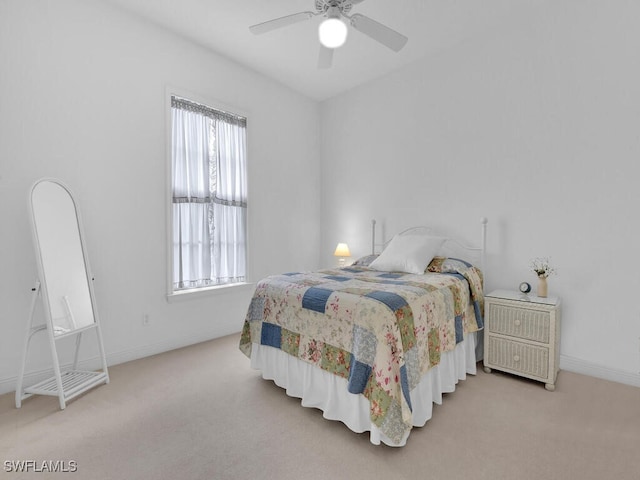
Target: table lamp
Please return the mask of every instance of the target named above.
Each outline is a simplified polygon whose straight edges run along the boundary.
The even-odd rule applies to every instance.
[[[350,257],[351,255],[347,244],[345,243],[338,243],[338,244],[333,255],[339,257],[339,267],[341,268],[345,266],[345,257]]]

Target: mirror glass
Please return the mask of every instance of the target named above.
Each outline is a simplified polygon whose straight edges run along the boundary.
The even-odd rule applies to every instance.
[[[31,203],[36,249],[36,253],[39,257],[40,281],[45,304],[49,309],[55,335],[60,335],[95,323],[90,288],[75,201],[69,191],[61,184],[52,180],[41,180],[34,185],[31,194]]]

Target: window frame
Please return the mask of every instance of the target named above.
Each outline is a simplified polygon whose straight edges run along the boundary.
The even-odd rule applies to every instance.
[[[246,229],[246,264],[245,281],[233,283],[180,290],[173,291],[173,243],[172,160],[172,97],[180,97],[220,111],[232,113],[245,118],[249,125],[249,114],[243,109],[175,87],[166,87],[164,103],[165,115],[165,192],[166,234],[165,240],[166,252],[166,291],[167,301],[172,302],[207,296],[216,295],[244,289],[248,289],[254,287],[250,275],[250,243],[249,234],[250,212],[248,206],[246,213],[247,222]],[[249,168],[249,130],[247,126],[246,135],[247,205],[250,201]]]

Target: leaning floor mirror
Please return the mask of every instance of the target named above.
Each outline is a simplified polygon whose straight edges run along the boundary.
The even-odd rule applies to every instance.
[[[62,410],[68,401],[98,385],[109,382],[106,360],[93,288],[93,277],[90,270],[79,211],[73,195],[67,186],[55,179],[43,179],[36,182],[30,190],[29,201],[33,237],[38,271],[38,279],[34,288],[23,353],[16,389],[16,407],[20,408],[23,400],[35,394],[57,396]],[[53,376],[28,387],[23,386],[29,348],[33,336],[39,332],[47,332],[53,363]],[[83,335],[90,332],[95,332],[102,370],[94,371],[78,369],[80,348]],[[75,336],[75,350],[71,366],[61,365],[58,353],[58,344],[69,343],[59,341]],[[38,300],[42,301],[45,323],[40,325],[33,325]]]

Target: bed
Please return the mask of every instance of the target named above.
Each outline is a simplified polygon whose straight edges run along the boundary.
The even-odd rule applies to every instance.
[[[405,445],[413,427],[422,427],[431,418],[433,403],[441,404],[444,393],[453,392],[457,383],[476,371],[476,363],[480,359],[478,335],[483,327],[483,271],[487,220],[481,219],[482,235],[479,247],[468,247],[463,242],[441,235],[426,227],[411,228],[396,235],[386,244],[379,255],[375,255],[375,220],[372,227],[372,253],[347,267],[308,272],[294,272],[270,276],[258,282],[248,310],[241,335],[240,348],[250,359],[251,367],[261,371],[263,378],[272,380],[289,395],[301,399],[303,406],[319,408],[327,419],[341,421],[354,432],[370,432],[371,443],[399,447]]]

